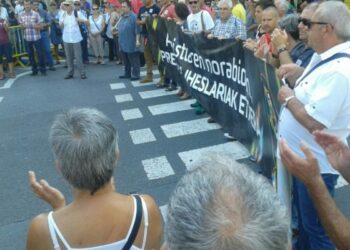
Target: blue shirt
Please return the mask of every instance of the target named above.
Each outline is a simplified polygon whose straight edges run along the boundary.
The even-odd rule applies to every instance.
[[[119,40],[119,46],[121,51],[126,53],[130,53],[138,51],[138,49],[136,46],[136,35],[140,33],[140,29],[136,22],[137,19],[136,14],[130,11],[128,14],[121,16],[120,20],[117,27],[118,28]]]
[[[246,30],[245,26],[241,20],[233,16],[229,16],[231,17],[225,22],[224,22],[220,19],[215,20],[215,26],[213,32],[214,37],[220,37],[226,39],[232,39],[234,38],[244,40],[246,39]]]
[[[310,61],[314,53],[314,50],[312,48],[308,47],[304,47],[303,50],[299,51],[301,52],[298,57],[296,61],[294,62],[298,65],[304,68],[306,68]]]

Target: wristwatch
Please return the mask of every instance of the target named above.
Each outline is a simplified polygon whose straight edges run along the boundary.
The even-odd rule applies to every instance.
[[[286,98],[285,99],[283,105],[282,103],[283,107],[287,107],[288,103],[291,99],[295,98],[295,95],[291,95],[293,96],[290,96]]]

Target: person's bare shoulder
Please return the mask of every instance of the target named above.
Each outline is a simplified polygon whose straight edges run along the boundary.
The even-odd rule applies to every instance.
[[[28,230],[27,241],[27,250],[31,250],[52,249],[52,244],[50,238],[49,230],[48,225],[48,215],[46,212],[35,217],[31,222]]]
[[[149,217],[149,231],[151,235],[150,236],[150,241],[148,241],[146,249],[160,249],[162,237],[163,235],[163,224],[161,214],[157,204],[156,203],[154,199],[150,196],[146,195],[142,195],[142,197],[146,203]]]

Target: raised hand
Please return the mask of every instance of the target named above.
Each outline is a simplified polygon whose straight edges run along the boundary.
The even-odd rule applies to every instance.
[[[65,199],[63,194],[57,189],[49,185],[48,181],[41,179],[43,180],[38,181],[36,180],[36,176],[34,171],[29,171],[28,173],[29,181],[31,188],[35,195],[46,202],[55,210],[65,206]]]

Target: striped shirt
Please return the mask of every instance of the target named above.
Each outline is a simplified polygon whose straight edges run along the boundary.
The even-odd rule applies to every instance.
[[[40,16],[38,13],[31,10],[28,14],[26,11],[24,11],[22,12],[19,17],[19,23],[23,25],[24,29],[24,39],[27,41],[36,41],[40,39],[41,38],[40,34],[40,30],[34,28],[34,25],[40,23]]]

